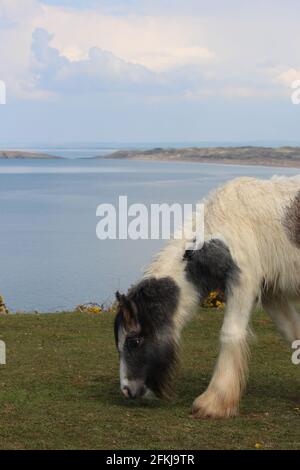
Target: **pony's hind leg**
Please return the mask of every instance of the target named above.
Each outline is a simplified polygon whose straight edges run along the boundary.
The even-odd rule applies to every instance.
[[[194,418],[211,417],[216,418],[233,416],[238,414],[239,403],[241,395],[245,385],[247,375],[248,355],[248,325],[253,306],[255,302],[256,294],[255,289],[249,287],[250,282],[242,281],[232,289],[227,301],[225,315],[220,338],[221,345],[218,360],[210,383],[206,391],[195,400],[193,406],[192,411]]]
[[[290,344],[296,340],[300,340],[300,315],[291,301],[281,296],[275,296],[270,295],[263,299],[263,306],[264,310],[268,313],[274,322],[278,329],[281,334],[289,344]]]

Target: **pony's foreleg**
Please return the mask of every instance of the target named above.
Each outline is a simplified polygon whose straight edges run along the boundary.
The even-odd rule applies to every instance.
[[[225,315],[220,338],[220,350],[216,366],[210,383],[206,391],[194,401],[192,410],[193,416],[197,418],[208,417],[228,417],[237,415],[241,394],[246,383],[248,359],[248,346],[247,342],[248,330],[248,324],[255,300],[255,288],[251,289],[247,283],[241,281],[238,285],[232,288],[227,300]]]
[[[291,344],[294,340],[300,340],[300,315],[297,311],[294,305],[287,299],[283,297],[279,296],[266,296],[263,300],[263,306],[265,310],[270,316],[273,320],[281,334],[285,338],[287,342]]]

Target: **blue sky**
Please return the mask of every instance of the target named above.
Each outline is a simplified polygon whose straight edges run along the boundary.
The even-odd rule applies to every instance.
[[[7,105],[0,105],[0,142],[92,142],[219,141],[299,141],[300,107],[291,103],[291,84],[300,77],[300,30],[299,26],[300,6],[299,1],[257,0],[241,2],[236,0],[129,0],[125,1],[117,0],[0,0],[0,42],[6,46],[1,51],[0,80],[4,80],[7,88]]]

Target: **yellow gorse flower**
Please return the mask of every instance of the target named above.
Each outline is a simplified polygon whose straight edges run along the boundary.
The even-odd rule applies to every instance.
[[[82,313],[97,314],[99,314],[103,312],[103,307],[97,304],[84,304],[76,307],[76,311],[78,311]]]
[[[220,309],[224,308],[225,304],[224,294],[221,290],[218,290],[210,292],[206,299],[202,302],[202,307],[207,308],[215,308]]]

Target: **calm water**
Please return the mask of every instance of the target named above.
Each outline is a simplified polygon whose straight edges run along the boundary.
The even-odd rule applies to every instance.
[[[268,177],[274,174],[296,174],[298,170],[260,167],[251,167],[182,163],[144,162],[92,160],[72,160],[40,162],[24,161],[5,162],[0,160],[0,291],[11,309],[50,311],[72,308],[80,303],[91,301],[102,303],[112,301],[115,290],[124,289],[139,277],[142,269],[164,242],[158,241],[99,241],[96,237],[96,208],[100,203],[107,202],[116,204],[119,195],[127,195],[129,203],[142,202],[147,204],[167,202],[194,203],[219,184],[234,177],[244,175],[262,177]]]

